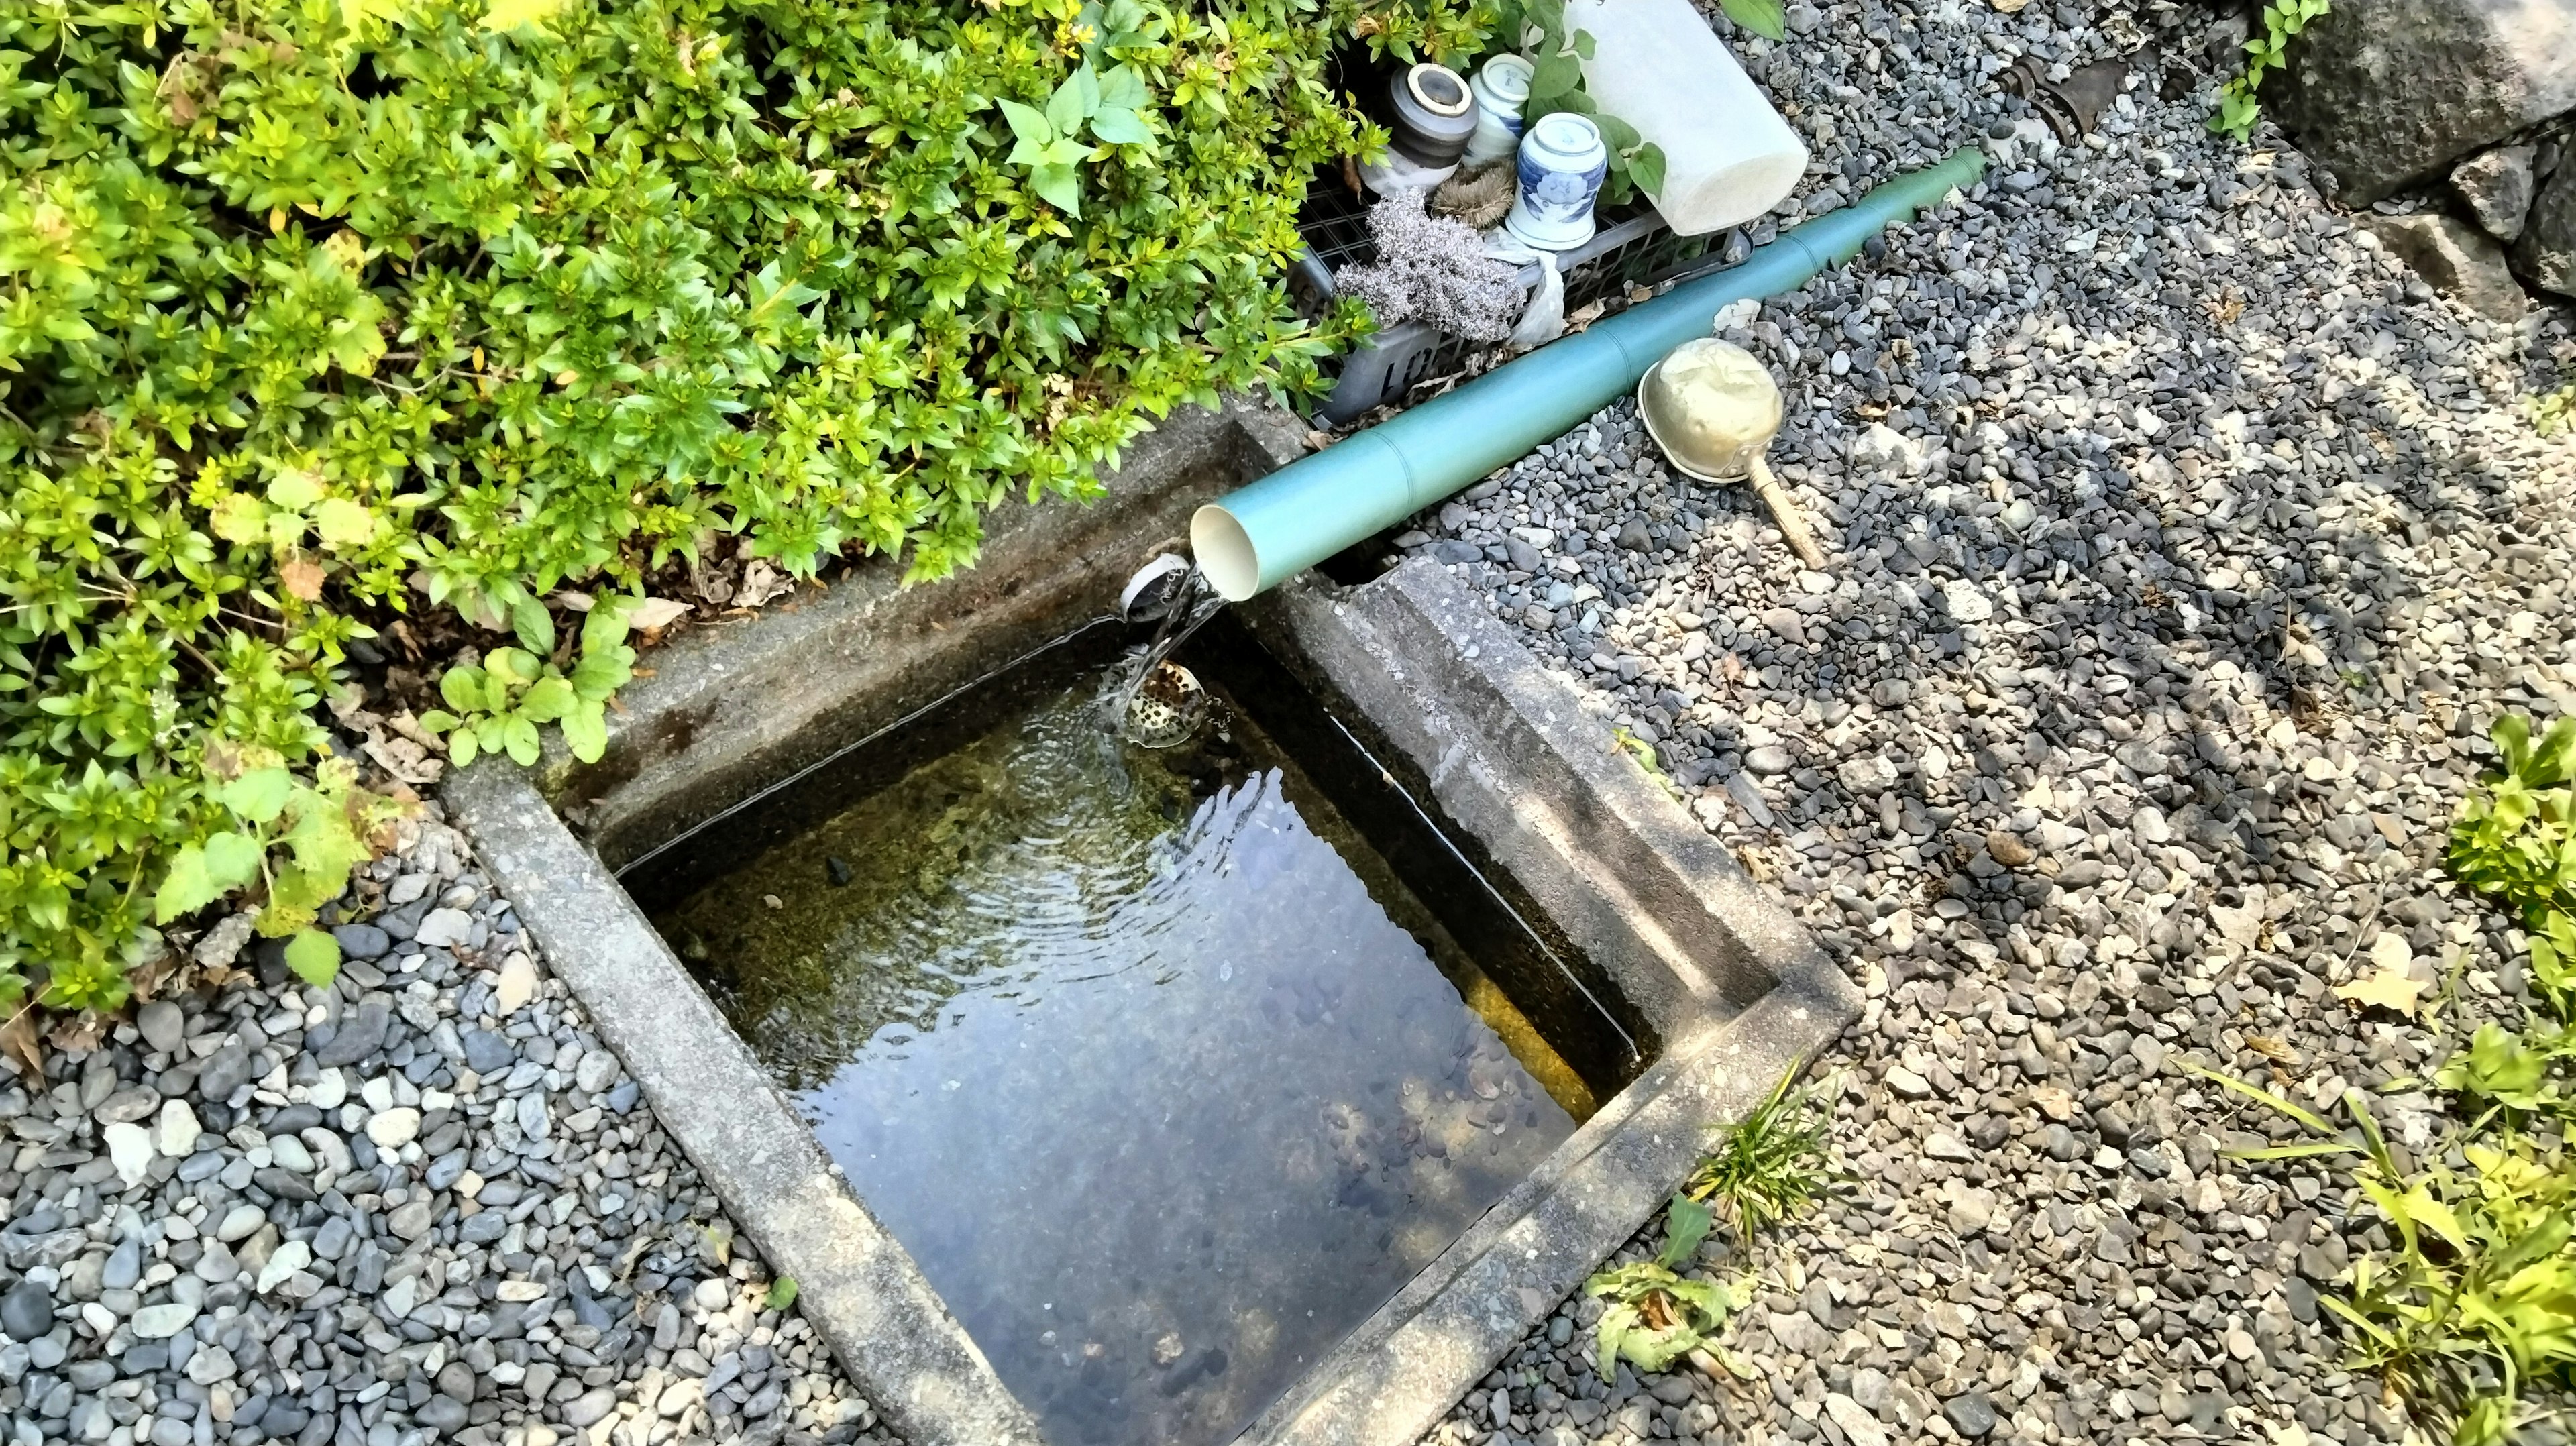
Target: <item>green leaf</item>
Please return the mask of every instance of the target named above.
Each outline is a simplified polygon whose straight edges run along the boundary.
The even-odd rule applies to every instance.
[[[1587,30],[1577,29],[1572,38],[1572,48],[1580,59],[1588,61],[1594,58],[1596,53],[1596,38]]]
[[[635,599],[626,595],[606,595],[597,599],[583,622],[580,637],[581,650],[585,656],[605,653],[620,646],[627,637]]]
[[[1079,216],[1081,188],[1078,173],[1072,165],[1049,164],[1036,167],[1032,172],[1030,186],[1041,197],[1070,215]]]
[[[2253,1162],[2305,1158],[2342,1154],[2364,1154],[2359,1146],[2335,1141],[2311,1141],[2285,1145],[2222,1151],[2227,1158]]]
[[[1091,117],[1090,126],[1092,135],[1104,143],[1126,145],[1143,145],[1152,143],[1153,135],[1142,119],[1133,110],[1105,106]]]
[[[607,741],[604,706],[599,701],[585,700],[576,704],[562,716],[560,727],[569,749],[578,760],[585,763],[596,763],[604,754]]]
[[[1036,159],[1040,167],[1059,166],[1071,169],[1092,158],[1095,147],[1077,138],[1069,136],[1045,148]]]
[[[603,702],[631,679],[631,663],[622,655],[628,651],[619,646],[611,650],[586,650],[571,674],[571,683],[579,697],[595,702]]]
[[[480,748],[477,729],[471,726],[460,726],[448,735],[451,762],[454,767],[462,768],[471,764],[478,755]]]
[[[1657,1259],[1668,1268],[1676,1268],[1691,1257],[1708,1234],[1712,1224],[1712,1213],[1707,1205],[1684,1196],[1676,1196],[1670,1203],[1667,1213],[1667,1240]]]
[[[515,637],[529,653],[541,658],[552,654],[556,641],[556,629],[549,612],[543,603],[533,598],[523,598],[511,608],[511,621]]]
[[[1132,67],[1122,64],[1108,71],[1101,79],[1098,105],[1103,110],[1113,108],[1140,111],[1150,105],[1151,95],[1143,79]]]
[[[2319,1134],[2332,1135],[2337,1133],[2334,1127],[2321,1116],[2256,1085],[2185,1060],[2186,1068],[2226,1088],[2266,1105]]]
[[[1658,145],[1647,143],[1638,149],[1629,159],[1628,172],[1637,187],[1651,197],[1659,197],[1666,175],[1666,157]]]
[[[376,519],[362,504],[348,498],[330,497],[322,500],[314,510],[314,521],[317,534],[324,547],[335,551],[364,545],[375,537]]]
[[[2526,787],[2549,788],[2569,780],[2571,760],[2576,760],[2576,717],[2562,717],[2553,725],[2519,772]]]
[[[793,1305],[798,1295],[797,1282],[790,1276],[781,1275],[774,1280],[766,1298],[766,1309],[784,1311]]]
[[[1056,129],[1044,113],[1023,103],[1008,99],[1001,99],[997,102],[1014,136],[1020,141],[1031,146],[1043,146],[1053,142],[1057,137]]]
[[[300,469],[289,468],[279,472],[266,489],[268,500],[276,507],[295,512],[304,511],[322,496],[320,481],[311,474]]]
[[[307,929],[295,935],[284,948],[285,962],[296,975],[316,988],[328,988],[335,982],[341,963],[341,949],[335,937],[319,930]]]
[[[563,717],[578,699],[573,683],[560,675],[544,677],[531,686],[518,702],[514,711],[518,716],[536,722],[547,722]]]
[[[1771,41],[1783,41],[1786,36],[1785,16],[1783,0],[1721,0],[1723,12],[1731,22],[1744,29]]]
[[[442,698],[461,714],[473,714],[493,711],[499,700],[492,697],[487,690],[487,676],[481,668],[470,665],[451,667],[442,677],[439,685]]]
[[[1070,135],[1079,129],[1083,121],[1097,105],[1098,89],[1096,78],[1086,64],[1062,82],[1050,97],[1045,110],[1045,117],[1058,135]],[[1090,80],[1088,98],[1081,81]]]
[[[258,877],[266,846],[254,836],[242,832],[227,831],[210,835],[202,845],[207,878],[222,892],[246,885]]]
[[[327,892],[313,901],[316,905],[327,901],[345,887],[350,871],[372,855],[355,833],[341,805],[326,799],[300,813],[294,826],[280,839],[291,851],[299,868],[312,875],[317,883],[327,886]]]
[[[526,687],[540,675],[539,660],[528,652],[506,646],[492,650],[485,660],[485,667],[490,678],[512,689]],[[493,699],[496,710],[505,700],[505,696]]]
[[[2522,776],[2531,756],[2530,737],[2530,720],[2522,714],[2506,714],[2495,722],[2490,731],[2490,737],[2502,759],[2504,775],[2518,779]]]
[[[1638,1310],[1633,1306],[1621,1301],[1606,1308],[1596,1327],[1598,1347],[1595,1365],[1601,1379],[1606,1382],[1615,1380],[1617,1359],[1629,1331],[1639,1324]]]
[[[1632,125],[1614,116],[1603,115],[1596,118],[1596,125],[1601,133],[1607,149],[1616,154],[1623,154],[1638,147],[1643,139]]]
[[[249,772],[225,785],[218,794],[219,801],[235,814],[255,824],[265,825],[278,817],[294,790],[295,782],[291,773],[283,768],[269,768]]]
[[[415,723],[424,732],[435,737],[458,725],[459,721],[455,716],[442,710],[433,709],[419,715]]]
[[[1580,61],[1570,53],[1544,54],[1534,64],[1529,93],[1530,100],[1548,100],[1571,93],[1579,87],[1581,80]]]
[[[155,922],[165,922],[192,913],[257,876],[264,850],[256,839],[241,833],[228,831],[211,835],[201,844],[183,847],[172,858],[171,866],[154,897]]]
[[[508,755],[522,767],[531,766],[538,760],[541,750],[541,739],[534,722],[515,713],[506,718],[503,723],[502,740]]]

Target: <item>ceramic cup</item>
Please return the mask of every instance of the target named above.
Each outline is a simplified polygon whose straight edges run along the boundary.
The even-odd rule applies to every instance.
[[[1607,173],[1607,151],[1597,126],[1587,117],[1573,112],[1555,112],[1530,125],[1518,149],[1517,169],[1518,195],[1504,225],[1512,237],[1537,250],[1562,251],[1581,245],[1595,234],[1594,203]]]
[[[1479,167],[1514,155],[1523,131],[1522,110],[1528,95],[1534,67],[1525,57],[1507,52],[1489,58],[1471,81],[1477,108],[1477,123],[1464,156],[1465,165]]]
[[[1457,164],[1478,124],[1477,98],[1468,81],[1445,66],[1427,62],[1414,65],[1393,80],[1390,96],[1394,118],[1392,136],[1394,149],[1419,165],[1434,168]]]

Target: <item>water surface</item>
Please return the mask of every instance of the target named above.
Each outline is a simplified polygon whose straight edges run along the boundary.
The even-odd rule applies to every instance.
[[[1256,727],[1220,694],[1212,727],[1191,745],[1158,753],[1127,746],[1100,725],[1096,674],[1008,706],[984,735],[914,768],[811,829],[770,846],[661,913],[658,922],[805,1115],[868,1206],[905,1247],[1057,1446],[1198,1446],[1227,1440],[1565,1139],[1592,1096],[1434,919]]]

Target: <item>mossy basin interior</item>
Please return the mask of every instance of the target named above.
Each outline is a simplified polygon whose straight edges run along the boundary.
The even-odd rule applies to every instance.
[[[1089,628],[791,780],[626,868],[623,881],[814,1130],[865,1205],[899,1241],[1056,1446],[1213,1446],[1230,1438],[1541,1162],[1646,1063],[1655,1046],[1621,1027],[1597,980],[1369,749],[1365,731],[1289,679],[1248,634],[1221,621],[1181,655],[1214,695],[1208,721],[1188,743],[1153,751],[1120,739],[1105,705],[1128,635],[1110,624]]]

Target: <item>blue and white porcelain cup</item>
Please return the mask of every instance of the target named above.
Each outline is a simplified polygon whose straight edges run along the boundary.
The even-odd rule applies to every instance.
[[[1594,204],[1607,173],[1607,152],[1599,130],[1589,118],[1575,112],[1555,112],[1529,125],[1517,153],[1517,198],[1504,223],[1509,235],[1536,250],[1561,251],[1580,246],[1595,234]]]
[[[1477,106],[1477,121],[1463,163],[1477,169],[1514,155],[1523,131],[1522,109],[1528,97],[1533,71],[1532,63],[1520,55],[1507,52],[1490,57],[1470,80]]]

